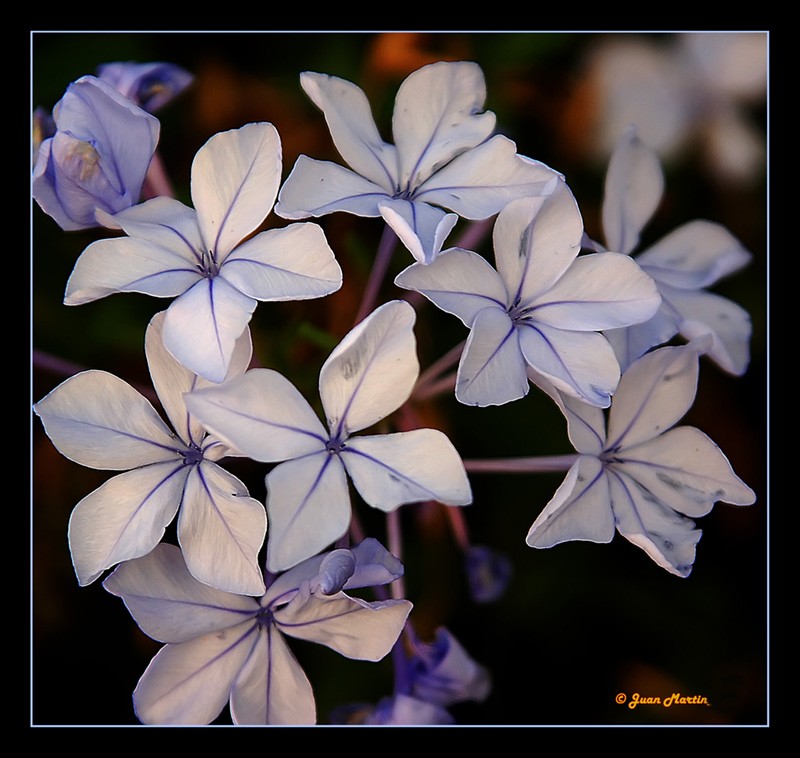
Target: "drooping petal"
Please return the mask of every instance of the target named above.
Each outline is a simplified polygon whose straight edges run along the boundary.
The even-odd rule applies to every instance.
[[[245,330],[257,305],[255,300],[242,293],[226,281],[222,276],[203,278],[171,304],[166,312],[163,330],[164,345],[177,360],[193,372],[215,383],[222,382],[228,373],[237,340]]]
[[[566,541],[583,540],[607,544],[614,536],[615,524],[609,496],[609,486],[600,460],[593,456],[580,456],[570,469],[561,485],[532,525],[525,541],[530,547],[547,548]]]
[[[500,405],[524,397],[529,390],[524,358],[520,348],[518,331],[503,308],[487,307],[477,313],[461,357],[456,379],[455,396],[461,403],[483,407],[491,405]]]
[[[438,62],[424,66],[408,76],[398,88],[392,122],[393,136],[398,152],[399,174],[399,188],[413,190],[458,154],[483,142],[494,130],[496,118],[492,111],[482,112],[486,96],[484,76],[479,66],[475,62],[461,61],[457,62]]]
[[[664,298],[663,287],[659,290],[662,295],[662,305],[653,317],[642,323],[616,329],[607,330],[603,333],[613,347],[622,371],[626,370],[633,362],[645,354],[652,347],[663,345],[678,333],[678,317],[674,310]]]
[[[235,724],[260,725],[310,725],[316,723],[316,705],[311,685],[297,660],[287,645],[281,632],[271,623],[261,631],[252,652],[233,687],[230,703],[232,718]]]
[[[296,223],[284,228],[265,231],[238,246],[227,258],[220,274],[238,290],[259,301],[274,301],[297,300],[321,297],[340,289],[342,281],[342,272],[321,228],[314,223]]]
[[[547,195],[562,181],[557,173],[542,163],[517,154],[515,143],[502,135],[496,135],[485,142],[457,156],[449,163],[438,170],[417,189],[413,196],[415,200],[444,207],[467,219],[484,219],[497,213],[511,201],[520,198]]]
[[[380,187],[392,195],[397,186],[397,152],[395,147],[382,140],[374,121],[366,95],[358,86],[341,78],[313,72],[303,72],[300,76],[301,86],[317,107],[323,112],[334,143],[341,156],[352,169]]]
[[[369,505],[389,512],[401,504],[430,500],[435,500],[450,505],[466,505],[472,501],[471,490],[462,460],[446,435],[435,429],[417,429],[411,431],[385,435],[351,437],[341,455],[346,469],[359,493]]]
[[[199,581],[229,592],[247,595],[263,595],[265,588],[259,561],[259,553],[264,541],[267,526],[266,513],[261,503],[250,497],[245,485],[235,477],[214,463],[205,461],[194,467],[188,479],[178,523],[178,537],[188,569]]]
[[[444,211],[424,203],[402,199],[389,199],[379,205],[380,214],[419,263],[426,264],[434,260],[441,250],[444,242],[458,220],[458,215],[448,214]]]
[[[193,203],[198,215],[198,222],[207,250],[213,253],[217,264],[221,265],[232,249],[262,223],[272,208],[277,193],[281,175],[282,160],[280,138],[273,124],[262,122],[247,124],[241,128],[215,134],[197,152],[191,167],[191,191]]]
[[[582,331],[596,331],[621,327],[650,320],[661,304],[661,297],[653,279],[642,270],[632,258],[618,253],[600,253],[580,256],[551,288],[537,297],[533,302],[531,316],[538,322],[563,329]]]
[[[237,450],[255,460],[265,462],[281,461],[323,449],[328,435],[311,407],[291,382],[277,372],[269,369],[253,369],[220,385],[204,388],[184,396],[186,405],[190,412],[218,437]]]
[[[497,273],[483,257],[471,251],[454,248],[443,252],[429,265],[413,264],[396,276],[395,282],[398,286],[421,293],[439,308],[458,317],[467,327],[471,327],[479,311],[489,306],[505,309],[508,304],[508,296],[502,280]]]
[[[178,643],[236,626],[245,619],[254,618],[260,608],[257,600],[250,597],[228,593],[201,583],[189,573],[180,549],[175,545],[161,543],[145,556],[121,564],[103,583],[104,588],[112,594],[121,597],[132,616],[145,634],[159,641]]]
[[[609,407],[611,395],[616,390],[620,375],[619,366],[609,343],[601,334],[593,332],[581,332],[558,329],[534,322],[522,322],[518,329],[519,343],[524,358],[531,367],[555,385],[558,390],[590,404],[600,407]]]
[[[148,400],[123,380],[105,371],[89,370],[68,378],[34,406],[34,410],[40,417],[48,435],[58,450],[69,459],[91,468],[123,470],[158,462],[177,460],[177,450],[182,448]]]
[[[93,582],[107,569],[119,563],[145,555],[153,549],[163,537],[166,526],[172,521],[181,503],[188,471],[177,457],[174,461],[145,466],[114,476],[79,502],[71,514],[68,531],[70,549],[73,565],[80,585],[85,586]]]
[[[344,468],[338,457],[324,451],[292,460],[276,466],[266,477],[267,510],[269,521],[270,536],[267,542],[267,569],[272,572],[283,571],[314,555],[342,536],[349,526],[351,515],[350,497]]]
[[[653,215],[661,200],[664,188],[663,170],[657,153],[639,139],[635,125],[631,126],[617,145],[610,159],[605,181],[602,215],[603,230],[607,249],[624,254],[630,254],[638,245],[641,231]]]
[[[321,369],[319,380],[320,395],[332,437],[341,440],[351,433],[367,427],[384,418],[401,406],[410,395],[419,373],[419,365],[416,353],[416,342],[413,330],[416,314],[414,309],[407,301],[395,300],[380,306],[349,332],[332,352]]]

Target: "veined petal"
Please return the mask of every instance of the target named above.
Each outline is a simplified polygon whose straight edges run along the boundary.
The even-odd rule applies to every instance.
[[[460,359],[455,388],[455,396],[461,403],[483,407],[491,405],[501,405],[525,396],[529,390],[524,358],[520,348],[518,332],[505,310],[494,307],[487,307],[477,313]]]
[[[552,383],[530,368],[528,374],[530,381],[535,384],[555,402],[564,415],[567,421],[569,438],[576,450],[582,454],[598,456],[602,453],[605,447],[605,415],[603,409],[585,402],[570,395],[559,392]]]
[[[338,457],[324,451],[291,460],[276,466],[266,477],[267,501],[270,535],[267,545],[267,569],[272,572],[283,571],[314,555],[342,536],[349,526],[351,515],[350,497],[344,468]]]
[[[381,215],[418,262],[425,264],[431,262],[439,253],[445,240],[457,222],[458,216],[421,202],[399,199],[390,199],[379,205]]]
[[[188,410],[218,437],[237,450],[255,460],[265,462],[281,461],[324,449],[328,437],[325,429],[309,404],[291,382],[277,372],[269,369],[253,369],[216,387],[208,387],[188,394],[184,397]]]
[[[517,154],[515,143],[504,136],[497,135],[457,156],[452,161],[439,169],[412,194],[415,200],[444,207],[467,219],[484,219],[497,213],[511,201],[520,198],[547,195],[562,181],[557,173],[542,163]]]
[[[107,569],[118,563],[143,556],[152,550],[162,538],[166,527],[172,520],[181,504],[188,470],[177,456],[174,461],[145,466],[114,476],[79,502],[71,513],[68,532],[72,562],[80,585],[85,586],[93,582]]]
[[[608,407],[620,377],[619,367],[610,344],[601,334],[594,332],[581,332],[558,329],[533,322],[523,322],[518,329],[520,350],[528,364],[556,386],[558,390],[595,406]]]
[[[740,505],[749,505],[755,502],[755,493],[736,476],[729,462],[717,445],[700,430],[688,426],[671,429],[657,437],[621,451],[619,464],[613,464],[663,503],[689,517],[699,517],[707,514],[717,501]]]
[[[222,264],[230,251],[261,224],[272,209],[280,181],[282,162],[280,138],[272,123],[249,123],[240,128],[219,133],[211,137],[196,154],[191,169],[191,192],[206,250],[212,251],[218,264]]]
[[[396,276],[395,282],[398,286],[419,292],[441,309],[458,317],[467,327],[471,327],[478,313],[485,308],[491,306],[505,310],[508,304],[508,296],[501,278],[483,257],[471,251],[454,248],[443,252],[429,265],[413,264]]]
[[[397,147],[399,168],[399,187],[413,190],[458,154],[484,141],[494,130],[496,118],[491,111],[481,112],[487,95],[483,72],[475,62],[438,62],[424,66],[410,74],[399,87],[396,98],[392,124],[394,141]]]
[[[638,245],[641,231],[653,215],[661,200],[664,188],[664,177],[658,154],[638,138],[636,127],[631,126],[616,147],[610,159],[605,181],[602,215],[602,223],[607,249],[628,255]]]
[[[636,256],[636,261],[660,283],[686,290],[700,289],[712,285],[720,279],[741,269],[749,263],[752,256],[729,230],[720,224],[704,220],[696,220],[682,225]]]
[[[351,433],[367,427],[384,418],[402,405],[409,396],[418,377],[419,365],[416,353],[416,342],[413,330],[416,314],[413,307],[407,301],[395,300],[380,306],[350,331],[332,352],[321,369],[319,381],[320,394],[332,438],[342,440]]]
[[[351,437],[341,454],[342,460],[358,492],[369,505],[388,512],[405,503],[434,500],[450,505],[466,505],[472,501],[471,489],[461,458],[446,435],[435,429],[417,429],[412,431],[374,436]]]
[[[354,659],[376,661],[388,654],[403,629],[412,604],[405,600],[392,600],[368,602],[342,594],[330,597],[313,594],[301,593],[291,602],[274,612],[275,622],[284,634],[324,645],[347,657]]]
[[[366,95],[357,85],[338,77],[312,72],[303,72],[300,76],[301,86],[317,107],[323,112],[334,143],[341,156],[352,169],[392,194],[397,186],[397,159],[396,148],[382,140],[374,121]]]
[[[600,253],[579,256],[559,280],[548,290],[531,302],[533,316],[537,322],[564,329],[579,331],[596,331],[621,327],[646,321],[654,315],[661,304],[661,297],[653,279],[644,272],[631,257],[617,253]]]
[[[341,211],[364,217],[377,217],[381,214],[377,206],[391,197],[383,187],[346,168],[330,162],[317,160],[301,155],[281,188],[275,213],[286,219],[302,219],[310,216],[317,217],[334,212]]]
[[[342,272],[321,228],[314,223],[295,223],[284,228],[265,231],[238,246],[227,258],[220,274],[238,290],[259,301],[274,301],[297,300],[321,297],[338,290],[342,283]]]
[[[262,725],[310,725],[316,723],[316,707],[312,688],[303,670],[275,625],[270,624],[259,633],[257,641],[232,690],[230,703],[232,718],[235,724]]]
[[[607,544],[614,537],[615,523],[609,497],[609,486],[601,462],[595,456],[580,456],[574,464],[550,501],[532,525],[525,541],[530,547],[547,548],[566,541],[583,540]]]
[[[659,289],[662,295],[662,305],[653,317],[644,322],[626,327],[603,331],[604,335],[612,346],[619,362],[622,371],[626,370],[632,363],[647,352],[650,348],[665,344],[678,333],[678,324],[675,313],[663,297],[663,289]]]
[[[177,643],[236,626],[245,620],[254,618],[260,609],[258,601],[250,597],[228,593],[201,583],[188,572],[181,550],[176,546],[162,542],[145,556],[120,564],[103,583],[104,588],[112,594],[121,597],[132,616],[145,634],[159,641]]]
[[[177,451],[184,446],[177,441],[148,400],[123,380],[105,371],[90,370],[78,374],[64,381],[34,406],[34,410],[40,417],[48,435],[58,450],[66,457],[82,465],[94,468],[123,470],[158,462],[178,460]]]
[[[236,342],[247,326],[258,303],[235,288],[221,276],[211,278],[203,278],[171,304],[166,312],[163,330],[164,345],[178,361],[195,373],[213,382],[222,382],[228,373]]]
[[[513,201],[500,212],[494,226],[493,239],[498,273],[503,279],[512,302],[519,301],[525,306],[553,286],[569,267],[578,255],[583,234],[582,220],[573,196],[565,184],[559,181],[552,193],[545,197],[533,197]]]
[[[267,522],[264,507],[256,500],[250,497],[245,484],[212,462],[203,461],[194,468],[188,478],[178,523],[178,537],[188,569],[199,581],[232,593],[261,596],[266,591],[258,558],[266,534]]]

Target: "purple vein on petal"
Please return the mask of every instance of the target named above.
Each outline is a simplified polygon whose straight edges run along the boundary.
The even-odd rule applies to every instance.
[[[232,531],[228,522],[224,517],[210,488],[209,487],[201,464],[194,467],[196,474],[199,478],[200,483],[220,521],[224,526],[226,530],[231,536],[238,549],[246,558],[248,557],[242,547],[240,541]],[[207,465],[216,467],[216,464],[207,462]]]
[[[350,454],[360,456],[380,466],[398,478],[410,483],[419,488],[426,491],[430,495],[432,500],[437,500],[437,494],[430,489],[377,458],[369,454],[355,448],[349,447],[342,452],[342,457]]]

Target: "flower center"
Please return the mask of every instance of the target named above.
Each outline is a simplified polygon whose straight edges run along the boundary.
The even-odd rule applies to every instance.
[[[336,455],[340,454],[342,450],[346,449],[345,440],[340,438],[338,436],[328,440],[325,445],[327,451],[332,455]]]
[[[202,450],[194,444],[187,449],[178,451],[184,460],[184,465],[189,466],[197,465],[202,462],[204,456]]]
[[[515,324],[526,321],[531,320],[532,318],[531,314],[535,307],[536,306],[524,306],[520,303],[520,299],[518,296],[512,305],[507,308],[507,312],[513,323]]]
[[[200,262],[197,264],[197,268],[204,277],[209,278],[213,278],[219,274],[219,266],[213,251],[207,251],[203,250],[201,254]]]

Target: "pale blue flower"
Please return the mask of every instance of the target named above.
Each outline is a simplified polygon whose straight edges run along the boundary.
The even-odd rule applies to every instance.
[[[471,596],[475,603],[490,603],[496,601],[505,593],[512,574],[512,566],[508,556],[482,545],[470,545],[465,552],[464,564]]]
[[[369,539],[352,549],[314,557],[276,578],[260,599],[229,593],[201,584],[188,572],[179,547],[162,543],[146,556],[121,565],[103,582],[106,590],[122,598],[140,628],[151,637],[166,644],[153,659],[136,686],[133,697],[137,717],[146,724],[207,724],[216,719],[227,703],[235,724],[276,724],[303,725],[316,723],[316,705],[311,685],[283,635],[324,645],[347,657],[358,660],[378,661],[388,654],[400,635],[412,606],[410,602],[401,599],[370,602],[347,595],[344,590],[384,584],[402,576],[402,564],[374,540]],[[350,569],[328,588],[330,563],[350,565]]]
[[[394,145],[382,141],[363,90],[342,78],[307,71],[300,76],[303,89],[325,116],[335,146],[349,168],[301,155],[280,191],[276,214],[292,220],[342,211],[365,217],[382,217],[419,262],[428,263],[434,259],[459,217],[481,220],[495,214],[511,199],[548,193],[561,176],[543,164],[517,154],[514,142],[500,135],[491,136],[497,120],[492,112],[482,110],[487,92],[481,68],[473,62],[437,62],[415,71],[401,84],[396,98],[392,126]]]
[[[193,82],[193,77],[188,71],[172,63],[160,62],[140,63],[130,61],[126,62],[114,62],[101,65],[97,71],[97,77],[108,83],[133,102],[150,113],[154,113],[184,91]]]

